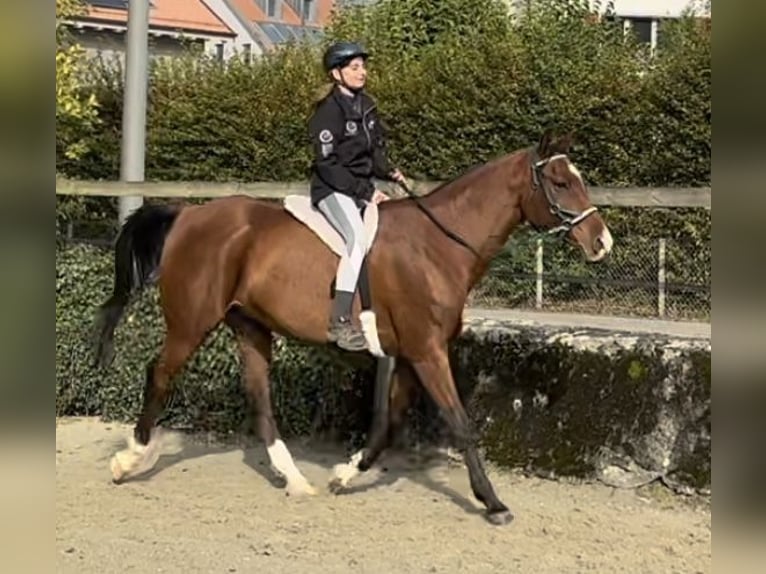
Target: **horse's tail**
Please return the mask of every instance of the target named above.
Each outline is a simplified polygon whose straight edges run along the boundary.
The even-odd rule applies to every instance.
[[[182,207],[169,205],[151,205],[145,204],[130,215],[126,220],[117,238],[115,246],[115,270],[113,294],[98,310],[96,321],[95,339],[95,364],[102,367],[110,364],[114,358],[113,343],[114,331],[123,315],[132,295],[155,281],[165,240]]]

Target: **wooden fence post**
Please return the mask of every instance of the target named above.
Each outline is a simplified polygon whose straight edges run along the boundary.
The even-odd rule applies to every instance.
[[[658,317],[665,317],[666,307],[666,272],[665,268],[666,252],[666,241],[664,238],[660,238],[658,244],[658,299],[657,303],[658,307]]]
[[[536,255],[536,308],[541,310],[543,301],[543,240],[538,238],[537,240]]]

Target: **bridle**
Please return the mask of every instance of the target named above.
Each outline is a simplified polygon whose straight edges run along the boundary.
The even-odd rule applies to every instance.
[[[557,159],[566,159],[568,162],[568,157],[564,154],[555,154],[543,160],[536,160],[536,152],[533,152],[532,168],[533,182],[533,189],[542,189],[549,205],[549,212],[557,217],[563,222],[559,225],[550,229],[544,230],[547,234],[563,238],[569,232],[577,225],[593,214],[597,212],[598,208],[594,206],[588,208],[581,212],[570,210],[562,207],[557,200],[554,193],[549,186],[544,183],[547,179],[542,172],[542,169],[550,162]],[[537,226],[529,222],[538,231],[543,231]]]
[[[565,154],[556,154],[542,160],[533,160],[532,167],[534,189],[542,188],[549,205],[550,212],[558,217],[563,223],[544,232],[548,234],[563,237],[573,228],[598,210],[594,205],[581,212],[573,211],[562,207],[556,199],[554,193],[542,182],[546,179],[541,169],[550,162],[556,159],[568,159]],[[436,219],[432,212],[421,202],[421,198],[416,194],[404,183],[398,183],[405,192],[434,224],[448,237],[468,250],[481,260],[481,254],[461,237],[448,229]],[[538,227],[529,222],[537,231],[541,231]],[[533,152],[533,158],[536,158],[536,152]]]

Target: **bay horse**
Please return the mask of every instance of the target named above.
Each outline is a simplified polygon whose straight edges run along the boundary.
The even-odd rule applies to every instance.
[[[599,261],[609,253],[614,240],[596,208],[591,205],[585,182],[568,156],[571,136],[555,137],[547,130],[536,145],[507,154],[469,171],[418,198],[395,199],[380,204],[377,235],[367,256],[368,278],[384,358],[380,359],[375,414],[365,448],[343,465],[336,466],[331,490],[342,490],[356,474],[370,469],[401,424],[413,390],[421,384],[436,404],[466,462],[473,495],[486,506],[486,517],[491,524],[507,524],[514,516],[497,496],[480,460],[473,431],[456,389],[448,358],[448,344],[461,333],[463,310],[469,293],[517,226],[525,221],[538,230],[556,233],[580,247],[587,261]],[[229,196],[198,205],[143,205],[125,221],[115,245],[115,278],[113,295],[99,307],[96,358],[102,366],[112,361],[114,331],[133,293],[157,281],[167,333],[158,356],[148,363],[142,410],[126,449],[116,453],[109,463],[115,483],[148,470],[156,462],[157,422],[170,395],[172,380],[214,328],[223,322],[235,332],[243,367],[243,386],[255,414],[254,429],[265,445],[273,469],[284,476],[288,494],[317,493],[294,462],[277,429],[271,405],[269,376],[273,333],[325,346],[332,284],[338,264],[337,257],[317,235],[278,204],[246,196]]]

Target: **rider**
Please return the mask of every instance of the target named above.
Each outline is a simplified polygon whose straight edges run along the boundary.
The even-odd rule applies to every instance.
[[[367,76],[366,61],[369,54],[360,44],[352,42],[338,42],[331,45],[324,54],[323,64],[332,81],[332,87],[317,104],[308,125],[314,154],[310,191],[312,202],[343,237],[347,252],[341,257],[337,273],[328,339],[346,350],[363,350],[367,347],[363,332],[352,324],[352,306],[360,269],[365,255],[367,240],[360,209],[369,201],[377,203],[388,198],[373,186],[372,177],[405,183],[404,176],[388,162],[383,133],[375,108],[375,103],[363,90]]]

